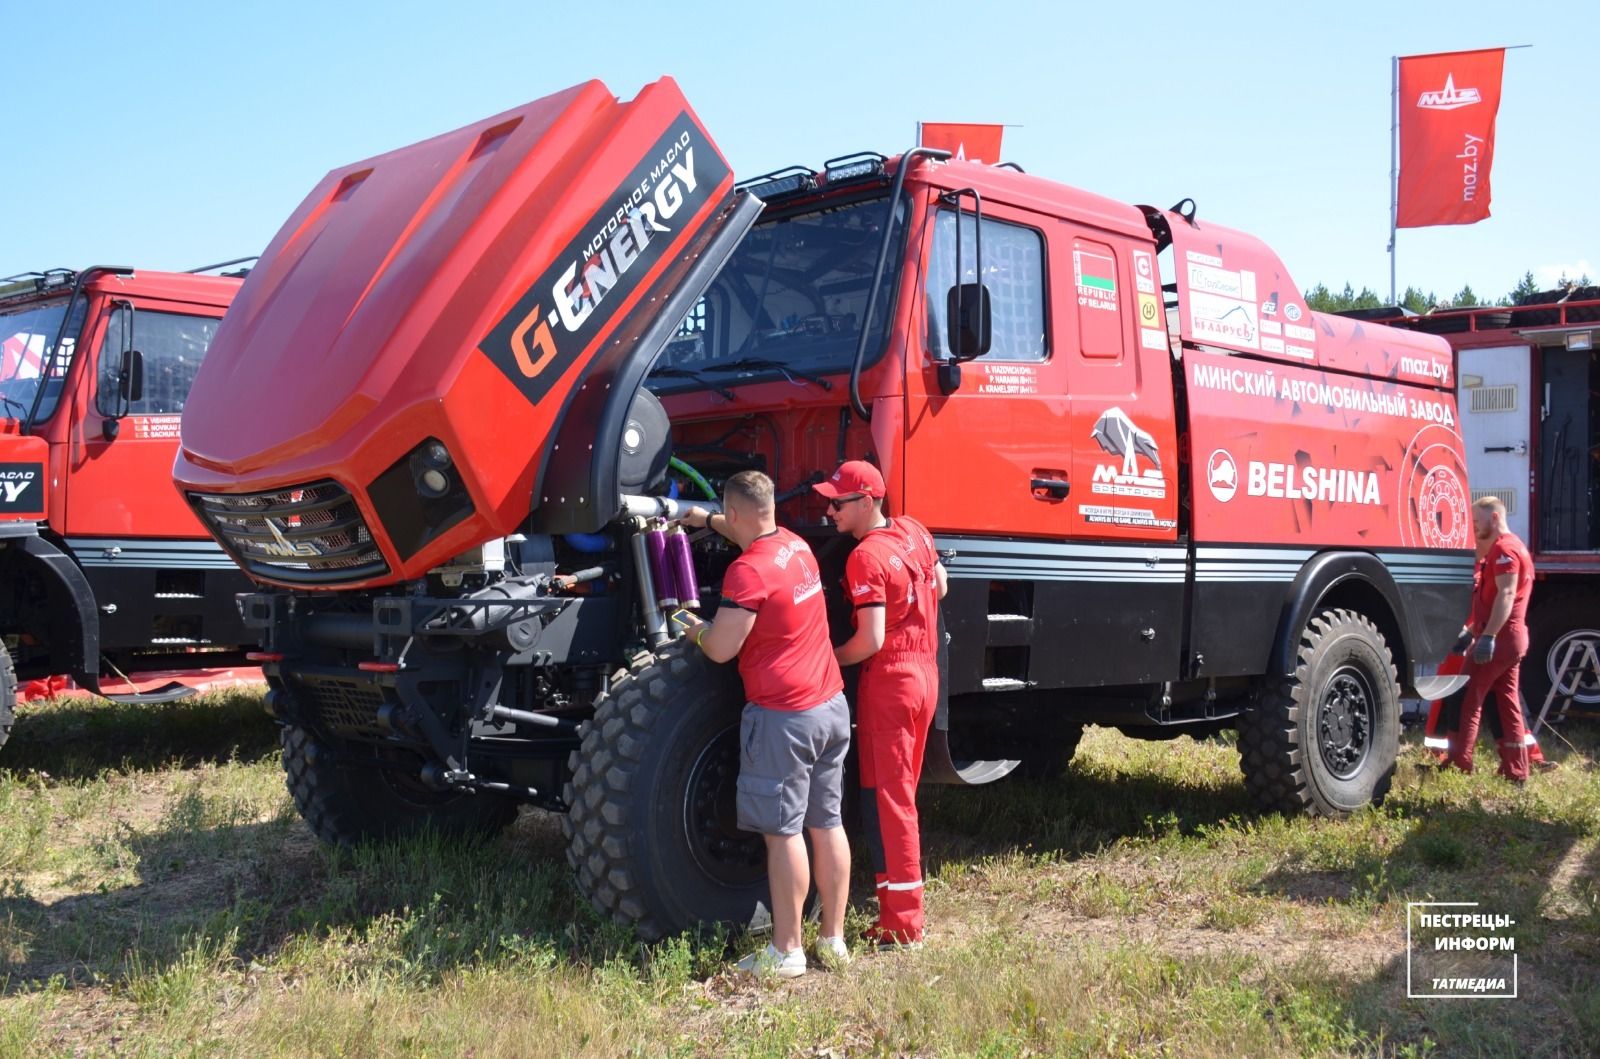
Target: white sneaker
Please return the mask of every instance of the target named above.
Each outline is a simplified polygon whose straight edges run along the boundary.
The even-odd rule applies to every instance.
[[[842,936],[819,938],[816,945],[816,954],[819,961],[829,971],[838,971],[848,966],[852,960],[852,956]]]
[[[736,970],[760,978],[795,978],[805,974],[808,969],[803,949],[796,949],[785,952],[779,950],[769,943],[765,948],[738,961]]]

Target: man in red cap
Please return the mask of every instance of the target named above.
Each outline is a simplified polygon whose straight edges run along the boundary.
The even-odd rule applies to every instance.
[[[866,937],[881,947],[920,946],[924,930],[919,825],[915,798],[928,734],[938,702],[938,602],[947,590],[947,577],[926,527],[904,515],[888,518],[882,509],[886,483],[877,468],[864,461],[848,461],[814,489],[826,498],[835,528],[859,541],[846,562],[846,588],[854,609],[855,633],[834,651],[840,665],[862,664],[857,697],[857,736],[863,797],[863,823],[876,874],[879,920]]]

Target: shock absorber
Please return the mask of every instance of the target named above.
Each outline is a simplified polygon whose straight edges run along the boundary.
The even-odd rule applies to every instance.
[[[698,596],[698,578],[688,536],[680,523],[666,534],[667,557],[680,607],[697,608],[701,605]]]
[[[635,565],[635,576],[641,607],[641,614],[647,641],[652,648],[660,648],[669,638],[667,623],[658,603],[656,583],[652,572],[646,528],[643,520],[636,520],[637,529],[629,543]]]
[[[655,586],[656,605],[663,610],[670,611],[679,606],[681,595],[677,587],[674,568],[668,553],[668,533],[662,524],[656,522],[646,532],[646,546]]]

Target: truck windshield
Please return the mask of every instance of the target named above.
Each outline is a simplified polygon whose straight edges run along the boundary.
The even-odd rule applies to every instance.
[[[656,362],[651,389],[671,391],[733,384],[744,371],[752,375],[819,374],[848,371],[857,346],[884,224],[888,220],[887,195],[769,215],[754,227]],[[870,330],[866,359],[869,364],[882,352],[885,324],[893,312],[893,293],[900,266],[904,203],[893,212],[895,229]]]
[[[42,382],[45,390],[35,421],[42,421],[51,415],[59,398],[65,376],[75,350],[77,334],[81,328],[88,299],[79,298],[48,379],[43,379],[50,344],[55,341],[68,307],[67,298],[0,309],[0,418],[19,420],[27,416]]]

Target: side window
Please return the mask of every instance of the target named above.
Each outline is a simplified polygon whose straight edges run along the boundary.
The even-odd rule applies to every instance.
[[[1037,230],[985,217],[983,224],[983,280],[990,298],[992,345],[984,359],[992,361],[1038,362],[1048,357],[1045,326],[1044,239]],[[958,270],[955,259],[957,214],[948,210],[938,213],[927,275],[926,294],[930,353],[937,357],[948,356],[947,295],[956,282],[977,282],[975,254],[977,220],[970,214],[960,214],[962,259]]]
[[[143,354],[143,389],[141,398],[133,402],[128,412],[132,415],[161,415],[181,413],[200,364],[217,330],[220,319],[138,309],[132,314],[133,346]],[[99,386],[102,390],[115,386],[121,350],[125,347],[125,329],[128,325],[129,311],[119,307],[113,311],[101,343],[98,366]]]

